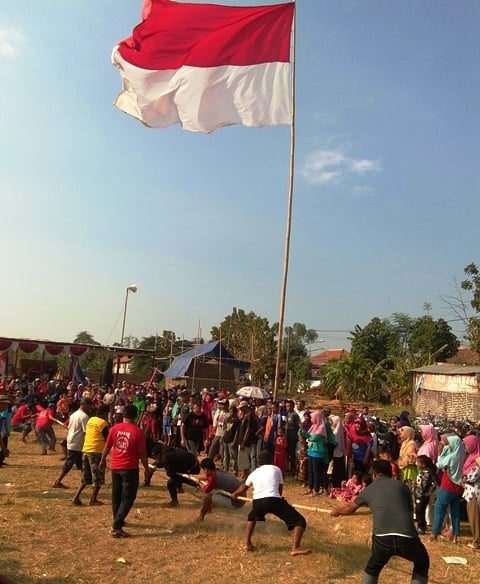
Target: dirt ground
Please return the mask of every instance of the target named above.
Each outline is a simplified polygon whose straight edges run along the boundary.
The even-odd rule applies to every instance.
[[[324,514],[305,512],[308,523],[305,544],[314,551],[310,556],[294,558],[289,557],[290,538],[283,525],[273,518],[256,530],[257,552],[249,554],[243,551],[243,537],[247,508],[237,511],[218,510],[202,524],[195,522],[201,499],[190,492],[180,496],[181,506],[176,509],[167,508],[168,497],[163,474],[156,473],[151,489],[142,488],[125,527],[133,536],[127,540],[114,540],[108,535],[111,522],[109,480],[100,497],[106,504],[102,507],[75,507],[69,502],[80,479],[79,471],[72,471],[64,481],[70,488],[64,491],[52,489],[51,485],[61,466],[59,453],[42,457],[33,439],[24,446],[16,434],[11,437],[11,455],[6,466],[0,470],[0,575],[7,576],[16,584],[68,584],[185,583],[223,583],[231,579],[237,584],[258,582],[293,583],[304,584],[314,578],[323,583],[361,583],[361,573],[369,554],[368,543],[371,519],[366,511],[352,517],[334,519]],[[432,562],[431,583],[465,584],[477,580],[480,572],[480,553],[467,549],[468,525],[460,546],[446,542],[427,543]],[[409,582],[410,566],[402,560],[395,560],[383,572],[381,582]],[[312,504],[312,500],[304,498],[300,485],[287,483],[285,496],[292,502]],[[448,566],[441,557],[454,555],[467,558],[468,566]],[[313,500],[317,507],[331,507],[330,501],[323,496]]]

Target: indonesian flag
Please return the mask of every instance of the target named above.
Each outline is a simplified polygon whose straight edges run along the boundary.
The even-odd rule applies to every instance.
[[[196,132],[211,132],[220,127],[237,124],[253,127],[291,123],[290,58],[291,36],[295,2],[253,7],[240,7],[209,4],[180,3],[170,0],[145,0],[142,23],[135,28],[131,37],[115,47],[112,58],[122,77],[123,89],[115,103],[119,109],[133,116],[148,126],[161,128],[180,123],[184,129]]]

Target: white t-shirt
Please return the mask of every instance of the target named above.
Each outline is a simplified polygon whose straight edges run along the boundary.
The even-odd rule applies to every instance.
[[[300,419],[301,424],[302,423],[304,422],[304,418],[306,411],[307,410],[300,410],[296,408],[295,407],[295,411],[298,415]]]
[[[283,484],[283,478],[281,470],[277,466],[271,465],[263,465],[251,473],[248,477],[245,483],[249,487],[253,486],[253,500],[271,497],[281,498],[279,486]]]
[[[86,428],[89,417],[85,412],[79,409],[71,415],[68,423],[67,446],[67,450],[82,451]]]

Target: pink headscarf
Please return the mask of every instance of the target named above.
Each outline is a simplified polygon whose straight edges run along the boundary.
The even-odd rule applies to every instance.
[[[435,463],[437,462],[438,456],[439,445],[438,434],[435,428],[431,425],[420,425],[420,429],[422,437],[424,441],[422,445],[419,449],[417,455],[423,455],[427,456]]]
[[[325,419],[322,413],[318,410],[311,413],[311,418],[312,424],[309,430],[309,434],[316,435],[320,434],[327,438],[327,433]]]
[[[463,440],[463,441],[467,455],[463,468],[463,473],[465,477],[471,468],[476,464],[476,460],[480,457],[480,438],[474,435],[467,435]]]

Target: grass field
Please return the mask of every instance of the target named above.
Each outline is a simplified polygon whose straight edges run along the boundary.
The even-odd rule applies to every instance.
[[[290,539],[284,526],[273,518],[256,530],[257,552],[249,554],[243,551],[243,535],[247,509],[236,511],[218,510],[202,524],[196,522],[200,498],[191,493],[180,495],[181,507],[169,509],[164,476],[157,472],[149,489],[141,488],[126,528],[133,536],[127,540],[114,540],[109,535],[111,518],[108,480],[100,498],[106,503],[103,507],[75,507],[69,502],[80,480],[79,471],[72,471],[64,481],[70,488],[64,491],[50,488],[61,466],[59,454],[40,455],[37,445],[32,441],[25,445],[13,434],[8,465],[0,470],[0,575],[7,576],[16,584],[66,584],[187,583],[220,583],[251,584],[255,582],[304,583],[314,579],[324,583],[361,582],[361,573],[369,554],[368,543],[371,519],[367,512],[337,520],[323,514],[305,513],[309,525],[304,543],[313,550],[313,555],[295,558],[289,557]],[[431,583],[469,584],[477,580],[480,573],[480,553],[467,549],[469,527],[465,525],[465,535],[458,546],[445,542],[427,543],[432,562]],[[402,560],[395,560],[383,573],[381,582],[410,582],[410,566]],[[311,500],[303,498],[301,486],[287,483],[286,496],[292,502],[312,504]],[[468,566],[448,566],[440,557],[457,554],[468,559]],[[315,506],[331,507],[329,499],[321,497],[314,499]],[[122,557],[126,563],[117,562]]]

